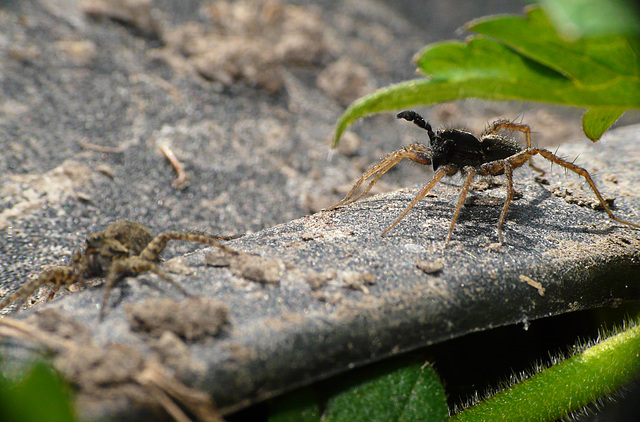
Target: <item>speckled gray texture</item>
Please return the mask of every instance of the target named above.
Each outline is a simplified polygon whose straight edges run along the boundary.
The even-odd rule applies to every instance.
[[[13,291],[48,264],[62,264],[89,233],[99,231],[115,220],[136,220],[154,231],[198,229],[217,234],[250,233],[227,244],[236,250],[259,255],[270,276],[256,275],[249,281],[237,267],[208,267],[206,256],[215,249],[175,241],[164,254],[171,276],[192,294],[216,299],[227,310],[224,327],[197,332],[214,333],[185,343],[192,354],[186,362],[165,361],[186,384],[211,393],[225,413],[286,390],[371,361],[471,332],[591,307],[612,305],[639,298],[640,232],[610,221],[604,213],[563,200],[594,197],[583,181],[555,166],[540,185],[528,167],[514,171],[515,189],[523,195],[511,205],[504,228],[506,244],[496,248],[496,225],[504,196],[503,180],[471,195],[461,213],[449,247],[443,248],[459,185],[459,178],[444,180],[383,239],[380,235],[410,201],[418,186],[430,177],[428,169],[403,163],[380,180],[383,188],[407,187],[329,212],[310,213],[337,201],[370,163],[401,145],[424,138],[423,131],[386,115],[366,119],[353,126],[361,142],[327,162],[328,137],[342,109],[315,86],[316,74],[341,55],[353,57],[370,70],[378,87],[412,76],[411,56],[424,43],[423,30],[376,2],[321,2],[320,16],[340,37],[322,60],[311,68],[287,68],[284,90],[272,95],[241,82],[226,88],[190,75],[176,75],[170,67],[146,54],[161,42],[111,20],[87,18],[83,13],[55,14],[36,1],[23,1],[1,10],[0,49],[11,60],[0,60],[2,99],[0,134],[2,182],[0,244],[0,293]],[[55,300],[18,313],[20,319],[54,307],[85,326],[96,344],[126,342],[147,356],[157,349],[157,339],[148,333],[131,330],[124,306],[150,299],[183,299],[179,292],[155,276],[144,274],[122,280],[113,292],[104,322],[99,322],[98,306],[104,293],[100,282],[74,294],[62,292]],[[632,126],[613,131],[595,146],[586,140],[559,148],[559,154],[590,170],[603,193],[615,198],[616,216],[640,222],[640,127]],[[479,129],[496,114],[515,119],[513,105],[467,102],[429,111],[431,122],[453,112],[452,120]],[[567,138],[579,124],[564,109],[525,109],[522,120],[533,125],[534,140]],[[95,56],[87,65],[71,64],[58,52],[55,41],[89,39],[96,45]],[[190,186],[182,191],[171,187],[174,171],[156,149],[160,140],[168,141],[191,175]],[[197,1],[173,15],[173,2],[158,2],[173,25],[198,18]],[[103,153],[81,149],[78,140],[112,147],[125,146],[122,152]],[[125,407],[103,409],[109,416],[129,412]],[[455,28],[434,38],[450,38]],[[535,162],[548,169],[540,157]]]
[[[506,224],[506,244],[500,247],[491,244],[497,236],[495,226],[500,207],[493,205],[465,206],[448,249],[443,246],[457,186],[439,185],[435,197],[425,199],[384,239],[379,233],[410,200],[413,189],[382,195],[334,211],[318,213],[228,242],[232,248],[284,263],[280,282],[264,284],[233,275],[227,268],[205,266],[205,256],[213,250],[206,247],[187,256],[182,263],[191,269],[190,276],[172,274],[193,294],[215,298],[229,308],[229,325],[221,335],[190,343],[193,359],[205,363],[206,371],[184,375],[188,383],[211,393],[222,410],[232,410],[290,388],[369,362],[470,332],[577,310],[612,305],[640,298],[640,231],[612,222],[601,212],[571,204],[549,193],[556,184],[569,185],[576,179],[555,173],[548,175],[549,186],[536,184],[529,169],[516,172],[516,188],[524,195],[514,203]],[[120,342],[147,349],[149,339],[129,329],[123,305],[166,296],[180,300],[179,294],[154,276],[145,275],[126,279],[115,289],[105,322],[99,323],[97,306],[102,297],[102,288],[88,289],[48,304],[88,325],[97,343]],[[597,181],[604,191],[616,197],[617,215],[637,222],[640,211],[640,195],[626,189],[638,179],[639,126],[613,131],[599,144],[586,149],[571,145],[562,148],[559,153],[573,156],[580,150],[580,159],[617,183]],[[346,272],[372,274],[364,290],[345,285]],[[417,261],[441,261],[443,270],[427,275],[416,266]],[[325,285],[314,291],[307,278],[318,273],[330,274]],[[477,195],[502,198],[504,189],[499,187]],[[545,291],[529,284],[525,280],[538,282]]]

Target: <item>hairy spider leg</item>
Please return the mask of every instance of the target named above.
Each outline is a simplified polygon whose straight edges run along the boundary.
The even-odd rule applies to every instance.
[[[119,276],[125,274],[139,274],[148,271],[152,272],[164,280],[178,289],[184,296],[189,296],[188,292],[180,285],[160,270],[155,261],[160,253],[164,250],[169,240],[179,240],[213,245],[231,254],[237,255],[238,252],[222,244],[217,240],[227,240],[238,237],[234,236],[227,237],[208,235],[208,234],[192,232],[167,232],[158,235],[152,240],[138,256],[133,256],[123,260],[118,260],[113,262],[110,268],[105,285],[105,294],[101,306],[101,318],[103,318],[108,299],[113,288]]]
[[[499,243],[502,244],[504,243],[502,228],[506,215],[507,210],[511,203],[514,196],[513,181],[513,167],[509,161],[503,161],[504,165],[504,171],[507,182],[507,194],[503,209],[500,215],[498,223],[498,231]],[[531,160],[528,161],[531,163]]]
[[[526,162],[526,158],[517,160],[514,164],[510,160],[510,158],[522,155],[529,150],[524,150],[509,158],[495,161],[483,164],[479,169],[479,173],[483,176],[488,176],[498,174],[504,170],[505,175],[507,182],[507,194],[504,205],[499,218],[498,225],[498,235],[500,244],[504,243],[502,228],[506,215],[506,213],[512,201],[515,194],[513,187],[513,169],[522,166]]]
[[[139,255],[140,258],[150,261],[155,261],[160,253],[164,250],[169,240],[177,240],[207,244],[215,246],[231,254],[239,254],[236,251],[220,243],[219,240],[227,240],[237,237],[235,236],[229,237],[215,236],[202,233],[192,232],[172,232],[174,231],[160,234],[151,241]]]
[[[504,243],[502,227],[506,217],[506,213],[511,203],[514,196],[513,183],[513,169],[520,167],[534,156],[539,154],[548,160],[576,173],[585,178],[601,204],[611,219],[617,222],[634,227],[640,228],[640,225],[615,217],[599,191],[587,170],[563,159],[559,157],[547,150],[535,148],[528,148],[508,158],[484,164],[480,168],[480,174],[485,176],[496,174],[504,170],[507,181],[507,196],[498,223],[498,233],[500,244]]]
[[[525,134],[526,141],[527,145],[527,149],[532,149],[531,136],[531,130],[529,125],[515,123],[508,120],[497,120],[492,123],[485,131],[485,135],[498,133],[497,132],[502,129],[513,130],[519,131]],[[529,166],[536,171],[542,176],[546,173],[544,170],[534,165],[531,157],[529,160]]]
[[[409,205],[403,212],[381,235],[384,236],[397,224],[401,221],[404,217],[433,187],[436,184],[446,175],[456,171],[455,166],[450,165],[446,165],[440,167],[434,174],[431,180],[422,189],[416,196]]]
[[[72,284],[78,282],[82,282],[80,275],[73,267],[67,266],[55,266],[49,268],[41,273],[37,278],[29,281],[14,293],[4,298],[0,303],[0,310],[17,301],[17,308],[40,287],[47,284],[53,284],[53,289],[49,296],[50,300],[60,287]]]
[[[445,243],[445,247],[448,246],[453,230],[456,221],[463,205],[471,184],[476,174],[476,169],[470,166],[466,166],[461,173],[466,174],[464,182],[459,194],[458,199],[457,205],[452,218],[449,229],[447,237]]]
[[[149,271],[154,273],[164,280],[178,289],[184,296],[189,296],[189,293],[180,285],[159,269],[156,263],[138,256],[134,256],[123,260],[114,261],[110,267],[105,286],[105,293],[100,308],[100,320],[104,318],[109,297],[113,288],[121,275],[128,274],[134,275]]]
[[[565,160],[545,149],[534,148],[530,148],[514,155],[504,160],[510,164],[515,168],[522,166],[525,162],[535,155],[539,154],[548,160],[561,166],[585,178],[601,204],[611,219],[617,222],[628,225],[633,227],[640,228],[640,224],[633,223],[616,217],[612,212],[599,191],[587,170],[571,162]]]
[[[362,177],[358,180],[349,193],[340,201],[326,210],[332,210],[342,205],[352,203],[358,200],[368,193],[378,180],[388,171],[404,159],[408,159],[417,163],[427,165],[431,164],[431,149],[423,144],[415,143],[395,151],[389,154],[378,163],[365,172]],[[352,197],[363,182],[374,175],[374,177],[364,191],[357,196],[353,198]]]

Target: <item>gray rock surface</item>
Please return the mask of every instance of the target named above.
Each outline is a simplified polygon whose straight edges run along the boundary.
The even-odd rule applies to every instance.
[[[477,194],[479,203],[464,207],[449,248],[443,246],[457,186],[440,184],[434,197],[425,199],[384,239],[379,234],[407,204],[415,190],[409,189],[374,197],[331,212],[321,212],[227,242],[229,247],[242,252],[241,257],[222,253],[216,248],[204,248],[164,264],[170,275],[196,297],[211,299],[186,299],[155,276],[147,274],[125,279],[114,290],[104,322],[99,320],[98,306],[104,293],[99,286],[68,295],[24,314],[38,314],[52,308],[87,328],[96,344],[122,343],[141,351],[156,350],[167,365],[188,385],[211,393],[217,405],[225,412],[356,366],[474,331],[579,310],[636,300],[640,292],[638,287],[640,231],[610,221],[603,213],[554,195],[555,186],[571,186],[572,197],[589,196],[583,185],[557,172],[548,176],[548,185],[535,183],[529,168],[517,172],[517,190],[523,194],[512,206],[506,225],[504,246],[497,246],[495,225],[503,196],[501,185]],[[635,221],[640,211],[640,196],[630,188],[638,177],[638,126],[610,132],[600,144],[587,148],[576,145],[564,146],[559,153],[575,155],[599,170],[598,181],[604,191],[616,197],[617,215]],[[156,345],[165,332],[188,353],[179,359]],[[191,316],[177,309],[191,309]]]
[[[211,394],[218,408],[226,413],[287,390],[372,361],[471,332],[577,310],[638,300],[640,232],[609,220],[604,212],[592,209],[593,195],[581,179],[554,166],[541,184],[527,167],[515,170],[516,189],[522,196],[512,204],[504,227],[506,244],[498,247],[496,225],[504,196],[503,179],[477,183],[462,212],[448,248],[443,247],[460,179],[441,182],[386,238],[379,237],[431,174],[420,166],[402,165],[382,178],[378,192],[403,188],[329,212],[316,212],[338,201],[371,163],[401,145],[425,138],[423,131],[386,115],[366,119],[346,135],[339,154],[327,162],[328,140],[345,98],[362,94],[350,84],[367,89],[412,77],[411,57],[427,40],[450,38],[454,29],[436,36],[378,2],[322,2],[314,8],[282,6],[262,11],[259,37],[279,46],[278,54],[263,56],[248,23],[233,20],[233,8],[203,9],[198,2],[122,2],[121,10],[105,10],[99,1],[6,1],[0,8],[0,90],[0,171],[0,296],[13,292],[48,265],[62,265],[87,236],[118,220],[136,220],[154,232],[199,230],[217,234],[249,233],[225,244],[243,254],[232,257],[198,244],[171,242],[162,268],[199,300],[186,297],[150,273],[123,279],[112,293],[104,321],[100,321],[98,306],[104,293],[100,280],[79,291],[61,292],[49,304],[36,303],[14,315],[45,331],[83,346],[91,342],[104,352],[92,355],[87,347],[58,355],[55,364],[67,374],[85,374],[80,404],[88,418],[119,415],[133,418],[150,404],[130,384],[133,373],[156,361],[185,385]],[[612,131],[598,145],[583,141],[560,147],[559,154],[590,170],[603,193],[615,199],[616,216],[640,222],[640,127],[631,126]],[[578,114],[564,109],[469,101],[439,106],[425,113],[435,125],[461,123],[479,132],[494,117],[515,118],[521,112],[540,146],[579,136]],[[164,145],[174,152],[189,174],[188,187],[171,185],[177,175],[159,149]],[[342,58],[353,64],[355,72],[342,74],[345,84],[327,88],[325,70],[345,72],[345,65],[331,67]],[[304,53],[309,32],[319,39],[311,58]],[[18,359],[23,341],[5,343],[5,349]],[[228,61],[220,64],[205,53],[215,43],[218,53]],[[103,362],[101,374],[83,370],[93,362]],[[238,61],[233,51],[243,49],[253,61]],[[106,392],[105,378],[120,386]],[[95,360],[76,358],[79,350]],[[255,8],[255,4],[238,2],[239,7]],[[44,302],[46,290],[35,296]]]

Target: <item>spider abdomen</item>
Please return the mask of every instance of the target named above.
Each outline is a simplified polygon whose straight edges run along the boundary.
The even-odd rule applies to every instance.
[[[499,160],[502,160],[514,155],[523,150],[514,140],[497,135],[484,135],[481,140],[481,146],[484,157],[483,163]]]
[[[459,169],[469,166],[474,167],[478,167],[489,162],[505,159],[523,150],[514,140],[498,135],[493,134],[484,136],[480,139],[471,133],[461,130],[455,129],[447,129],[438,132],[432,144],[432,162],[434,171],[444,165],[454,164]]]

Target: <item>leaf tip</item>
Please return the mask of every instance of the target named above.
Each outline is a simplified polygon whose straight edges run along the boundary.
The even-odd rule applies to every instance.
[[[587,110],[582,117],[582,128],[585,135],[593,142],[597,142],[602,136],[622,115],[626,111],[625,108],[615,107],[595,107]]]

